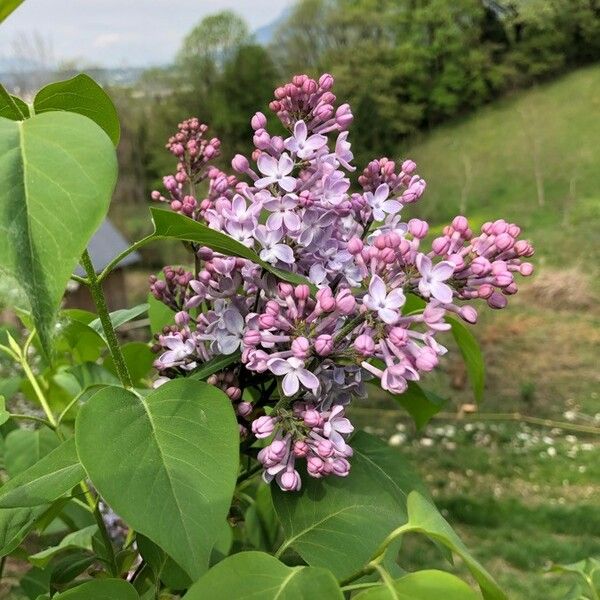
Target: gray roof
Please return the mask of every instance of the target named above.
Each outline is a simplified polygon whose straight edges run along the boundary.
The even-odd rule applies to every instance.
[[[88,244],[88,250],[94,267],[97,273],[102,271],[116,256],[129,247],[127,241],[108,219],[105,219]],[[133,252],[124,258],[117,266],[120,268],[140,262],[141,257],[137,252]],[[75,271],[76,275],[82,276],[86,275],[84,270],[79,264]]]

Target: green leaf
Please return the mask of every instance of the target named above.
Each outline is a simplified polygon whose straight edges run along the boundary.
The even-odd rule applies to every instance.
[[[8,473],[12,478],[28,469],[53,450],[59,446],[59,441],[55,433],[47,428],[43,428],[36,430],[17,429],[11,432],[7,437],[5,441],[5,466]]]
[[[188,588],[192,582],[189,577],[178,564],[158,546],[145,536],[136,533],[136,544],[142,557],[148,564],[151,568],[156,579],[162,581],[168,587],[176,590]]]
[[[478,342],[469,329],[460,321],[449,316],[446,320],[450,323],[452,333],[465,362],[469,378],[474,395],[477,402],[481,402],[483,396],[485,381],[485,365],[483,355]]]
[[[139,600],[139,596],[133,586],[127,582],[121,579],[96,579],[84,583],[53,596],[53,600]]]
[[[92,540],[94,536],[98,531],[98,525],[92,525],[82,529],[71,533],[65,536],[58,545],[49,547],[35,554],[29,556],[29,561],[34,565],[40,567],[46,566],[52,558],[63,552],[76,549],[81,550],[92,551]]]
[[[276,544],[281,535],[281,530],[274,507],[269,487],[261,485],[257,490],[253,504],[246,510],[244,521],[244,529],[246,538],[252,546],[258,550],[262,550],[270,552],[276,548]]]
[[[324,569],[312,567],[288,567],[270,555],[260,552],[241,552],[227,558],[212,568],[190,588],[183,600],[251,600],[303,600],[307,599],[342,600],[343,595],[336,581],[331,573]]]
[[[376,387],[378,395],[383,395],[387,398],[394,401],[405,409],[413,419],[418,430],[426,425],[434,415],[441,411],[447,401],[433,392],[423,389],[416,382],[409,381],[407,389],[403,394],[392,394],[384,390],[377,385],[367,384],[371,387]]]
[[[580,579],[585,585],[591,593],[591,598],[596,598],[600,593],[600,560],[590,557],[575,563],[567,564],[553,564],[550,570],[554,572],[558,572],[574,574],[578,575]]]
[[[406,296],[406,301],[402,308],[402,315],[408,315],[414,312],[420,312],[425,308],[427,304],[425,300],[419,296],[409,292]]]
[[[54,376],[53,380],[73,398],[92,386],[104,385],[119,385],[119,380],[115,375],[100,365],[92,362],[86,362],[58,371]]]
[[[18,121],[27,118],[29,114],[26,104],[21,101],[17,102],[19,99],[10,95],[2,85],[0,85],[0,116],[8,119]],[[24,111],[22,107],[24,104],[26,111]]]
[[[296,284],[308,284],[314,291],[316,287],[305,278],[297,274],[279,269],[264,261],[252,250],[225,234],[215,230],[190,218],[171,211],[152,207],[151,212],[155,227],[153,237],[157,239],[164,238],[177,239],[183,241],[194,242],[228,256],[234,256],[245,258],[262,267],[284,281]]]
[[[303,474],[303,485],[300,492],[291,494],[272,486],[273,501],[286,537],[278,556],[287,548],[293,548],[309,565],[326,567],[331,570],[338,579],[344,579],[357,571],[369,561],[388,534],[407,521],[406,498],[409,492],[416,489],[426,494],[426,488],[410,466],[404,460],[400,453],[377,438],[359,431],[350,442],[354,452],[351,472],[347,478],[331,477],[319,480]]]
[[[120,347],[134,386],[141,385],[144,379],[148,377],[153,368],[153,363],[156,357],[149,346],[142,342],[130,342]],[[112,356],[108,356],[104,361],[104,365],[106,369],[116,376],[117,375]]]
[[[195,580],[207,567],[212,548],[221,531],[221,525],[228,512],[237,477],[239,436],[237,423],[230,401],[223,392],[204,383],[187,379],[177,379],[165,384],[144,398],[122,388],[108,387],[97,392],[80,410],[76,423],[76,440],[79,456],[94,485],[109,504],[135,530],[145,535],[162,548]]]
[[[3,425],[10,417],[10,413],[6,409],[5,403],[5,399],[3,395],[0,395],[0,425]]]
[[[70,79],[50,84],[39,91],[34,100],[34,107],[36,114],[52,111],[66,111],[82,115],[94,121],[105,131],[116,147],[120,137],[120,126],[117,111],[109,95],[91,78],[85,74],[80,74]]]
[[[0,23],[2,23],[15,9],[19,7],[23,0],[3,0],[0,4]]]
[[[51,572],[51,585],[61,586],[72,581],[90,567],[90,566],[98,561],[97,557],[84,551],[78,552],[71,552],[66,556],[60,557],[53,561]]]
[[[147,302],[149,306],[148,314],[149,314],[151,332],[154,334],[157,333],[162,333],[163,328],[174,323],[175,312],[170,308],[150,294],[149,293]]]
[[[67,492],[84,478],[85,474],[77,455],[74,438],[70,438],[38,461],[32,466],[9,481],[9,483],[0,488],[0,509],[33,506],[50,503]]]
[[[224,369],[231,364],[235,362],[239,362],[241,356],[241,352],[237,351],[229,355],[219,355],[201,365],[199,369],[196,370],[189,375],[189,378],[194,379],[202,380],[207,378],[211,375]]]
[[[139,316],[146,313],[149,307],[148,303],[144,303],[128,309],[121,309],[110,313],[110,318],[113,328],[117,329],[122,325],[133,320]],[[104,333],[100,319],[97,318],[89,323],[89,326],[105,339]]]
[[[479,600],[479,595],[462,580],[447,572],[435,570],[424,570],[408,574],[394,581],[368,590],[358,595],[355,600],[432,600],[436,599],[451,600]]]
[[[506,600],[506,596],[483,566],[474,558],[461,540],[431,502],[416,491],[410,493],[408,499],[408,507],[409,519],[407,524],[402,528],[404,532],[418,532],[443,545],[461,557],[480,586],[483,596],[488,600]]]
[[[106,215],[117,174],[115,149],[106,134],[92,121],[75,113],[53,112],[35,116],[21,123],[0,118],[0,274],[4,281],[0,292],[9,306],[20,305],[20,300],[14,298],[14,290],[22,290],[26,295],[43,348],[49,353],[52,323],[67,283],[89,240]]]

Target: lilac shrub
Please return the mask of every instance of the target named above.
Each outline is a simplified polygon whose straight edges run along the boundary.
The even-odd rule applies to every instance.
[[[344,413],[352,399],[366,398],[365,382],[371,380],[393,394],[405,393],[409,381],[418,381],[437,366],[446,349],[439,338],[451,328],[446,316],[454,315],[471,324],[477,322],[477,309],[466,301],[478,301],[500,310],[517,290],[516,275],[531,275],[532,244],[520,238],[520,227],[502,220],[486,223],[475,233],[464,216],[459,216],[428,244],[429,224],[423,220],[405,217],[406,207],[420,200],[427,188],[413,161],[382,158],[371,161],[352,184],[351,175],[356,169],[348,135],[353,116],[348,104],[336,105],[332,75],[324,74],[317,81],[301,74],[277,90],[269,107],[289,133],[287,137],[269,134],[266,116],[258,111],[251,119],[254,148],[251,156],[236,155],[231,162],[236,175],[228,175],[210,163],[220,155],[220,140],[207,137],[208,127],[194,118],[183,122],[166,147],[178,159],[176,174],[164,177],[165,193],[153,192],[152,199],[169,204],[172,210],[224,233],[257,252],[263,262],[305,278],[305,284],[282,283],[260,266],[242,258],[223,255],[192,244],[196,267],[193,272],[180,267],[165,267],[162,278],[151,277],[151,293],[175,312],[174,323],[157,336],[154,348],[158,355],[155,364],[160,376],[155,385],[191,372],[216,357],[234,355],[240,359],[207,380],[225,391],[236,409],[242,441],[248,449],[255,439],[266,440],[258,455],[266,482],[275,480],[282,490],[300,490],[302,483],[297,464],[303,459],[308,476],[319,478],[330,475],[347,476],[351,468],[352,449],[347,440],[354,428]]]

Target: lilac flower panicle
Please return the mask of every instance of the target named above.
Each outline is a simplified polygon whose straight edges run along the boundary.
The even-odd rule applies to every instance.
[[[152,199],[170,204],[171,209],[236,239],[274,267],[305,277],[307,284],[294,285],[280,281],[249,260],[225,256],[204,247],[192,246],[196,258],[194,271],[168,266],[149,282],[152,294],[176,313],[174,322],[157,335],[154,346],[158,376],[155,386],[190,372],[217,356],[241,356],[239,361],[207,378],[231,398],[238,419],[241,437],[267,441],[258,454],[265,481],[274,481],[285,491],[301,490],[302,482],[296,463],[303,460],[308,477],[347,476],[351,468],[352,449],[348,440],[354,428],[345,414],[349,402],[366,397],[365,382],[371,379],[393,394],[403,394],[410,381],[418,381],[437,366],[446,349],[438,338],[450,328],[445,316],[455,314],[469,324],[477,322],[477,311],[470,301],[481,300],[494,309],[503,308],[517,289],[516,275],[531,276],[532,244],[519,238],[520,228],[503,220],[485,223],[476,234],[464,216],[457,216],[430,245],[425,243],[430,228],[427,222],[416,218],[404,220],[405,207],[421,199],[427,187],[409,158],[399,163],[385,157],[371,160],[352,185],[353,157],[349,135],[353,112],[347,104],[337,105],[332,76],[326,73],[317,80],[301,74],[276,90],[270,109],[288,132],[286,136],[270,135],[267,116],[260,112],[251,117],[254,149],[250,156],[236,155],[231,162],[236,175],[228,175],[210,163],[220,152],[220,144],[197,119],[184,120],[166,146],[178,161],[175,174],[164,177],[165,192],[153,192]],[[425,300],[423,310],[406,310],[410,294]],[[251,400],[244,392],[250,386],[265,394],[260,401]]]

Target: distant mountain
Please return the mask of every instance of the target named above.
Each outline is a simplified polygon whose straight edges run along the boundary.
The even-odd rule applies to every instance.
[[[265,46],[270,44],[273,40],[277,30],[291,15],[293,11],[293,7],[287,7],[280,15],[280,16],[271,22],[255,30],[253,35],[256,42],[261,45]]]

